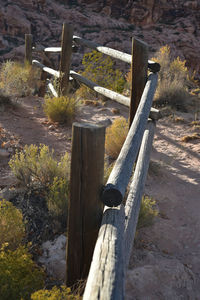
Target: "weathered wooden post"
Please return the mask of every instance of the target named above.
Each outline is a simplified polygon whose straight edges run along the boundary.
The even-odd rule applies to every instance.
[[[133,120],[143,92],[146,82],[147,78],[148,60],[148,48],[147,44],[137,39],[133,38],[132,39],[132,53],[131,74],[131,97],[130,101],[129,120],[129,128],[131,125]]]
[[[59,70],[61,75],[60,79],[59,94],[62,95],[66,95],[68,91],[69,83],[69,75],[71,58],[72,50],[73,32],[73,28],[72,26],[65,23],[64,22],[63,26],[61,44],[61,56]]]
[[[40,81],[41,83],[38,94],[40,97],[44,97],[46,92],[46,82],[49,77],[50,77],[48,73],[43,71],[41,73]],[[52,64],[49,58],[49,53],[45,53],[43,52],[41,53],[43,57],[43,64],[47,67],[52,67]]]
[[[92,124],[86,124],[74,123],[72,131],[73,138],[72,139],[71,177],[70,192],[70,197],[68,213],[67,245],[66,254],[66,263],[67,267],[66,272],[66,282],[68,286],[73,285],[77,280],[84,279],[87,277],[100,225],[103,209],[102,203],[100,200],[100,191],[103,184],[104,162],[105,127],[99,126]]]
[[[25,34],[25,63],[29,62],[27,63],[32,64],[32,34]]]

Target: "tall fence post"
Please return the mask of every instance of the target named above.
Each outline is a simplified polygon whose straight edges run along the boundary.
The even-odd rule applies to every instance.
[[[68,216],[67,241],[66,258],[66,282],[68,286],[72,285],[78,280],[87,278],[95,245],[98,233],[100,227],[103,208],[102,202],[100,200],[100,191],[103,184],[104,162],[105,127],[99,126],[92,124],[86,124],[74,123],[72,131],[72,147],[71,170],[70,199],[69,203]]]
[[[129,121],[129,128],[131,125],[137,110],[146,82],[147,78],[148,60],[148,45],[145,43],[137,39],[133,38],[132,39],[132,52],[131,73],[131,96],[130,100]]]
[[[60,80],[59,90],[59,94],[66,95],[68,91],[69,81],[69,77],[70,65],[72,50],[73,32],[73,28],[72,26],[65,23],[63,25],[62,35],[61,46],[61,56],[59,70],[61,75]]]
[[[27,63],[32,64],[32,39],[33,41],[32,36],[32,34],[25,34],[25,63],[29,62]]]
[[[44,97],[46,92],[46,84],[47,86],[46,81],[49,77],[50,78],[49,74],[46,72],[42,71],[41,73],[40,80],[41,84],[39,88],[38,94],[40,97]],[[43,64],[48,67],[52,67],[52,64],[49,57],[50,56],[49,53],[43,53]]]

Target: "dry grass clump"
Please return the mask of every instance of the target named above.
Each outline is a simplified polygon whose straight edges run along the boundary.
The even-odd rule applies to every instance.
[[[145,195],[146,196],[143,196],[141,203],[140,211],[138,221],[137,227],[138,229],[144,227],[152,225],[156,216],[158,215],[158,209],[156,209],[156,204],[155,200],[151,197],[149,197]]]
[[[111,158],[116,159],[118,156],[125,140],[128,132],[128,123],[125,118],[121,117],[120,117],[116,119],[115,119],[113,123],[110,127],[107,128],[106,133],[106,137],[105,146],[106,152]]]
[[[181,141],[184,142],[188,142],[198,139],[200,139],[200,135],[197,133],[193,133],[195,134],[185,136],[181,138]]]
[[[170,47],[166,45],[166,46],[160,48],[159,52],[156,55],[152,60],[156,61],[161,65],[161,69],[159,73],[159,80],[157,90],[155,95],[154,104],[159,107],[168,105],[175,109],[183,111],[187,111],[187,102],[193,99],[191,94],[190,94],[188,89],[191,84],[191,82],[188,69],[185,65],[186,61],[181,60],[179,57],[172,59],[170,51]]]
[[[11,96],[26,96],[31,94],[36,90],[37,90],[39,86],[40,76],[40,70],[35,68],[28,64],[24,64],[17,62],[11,61],[7,61],[3,63],[2,64],[0,70],[0,87],[4,92],[6,95]]]
[[[73,120],[75,116],[78,109],[79,105],[78,101],[74,98],[69,96],[60,96],[62,97],[46,98],[45,100],[44,107],[44,111],[48,118],[50,120],[54,122],[70,124]]]
[[[4,200],[0,200],[0,229],[1,227],[0,234],[0,249],[4,243],[8,243],[8,247],[13,250],[17,248],[22,242],[24,237],[25,237],[25,226],[23,222],[23,217],[21,211],[15,207],[13,205],[11,202]]]

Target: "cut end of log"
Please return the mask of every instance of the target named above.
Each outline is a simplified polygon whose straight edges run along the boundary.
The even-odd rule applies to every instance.
[[[159,72],[161,67],[159,63],[149,60],[148,63],[148,68],[154,73],[155,73]]]
[[[101,200],[104,204],[105,205],[109,207],[115,207],[119,206],[122,202],[123,201],[123,197],[120,191],[118,189],[117,190],[113,184],[107,184],[104,188],[102,192],[101,199]]]

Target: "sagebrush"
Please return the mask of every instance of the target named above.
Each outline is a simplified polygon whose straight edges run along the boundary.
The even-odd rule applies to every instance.
[[[25,226],[23,222],[23,217],[21,211],[15,207],[12,203],[3,199],[1,200],[0,198],[0,229],[1,227],[0,234],[0,248],[1,248],[3,244],[7,243],[8,244],[8,248],[13,250],[17,248],[22,242],[25,236]]]
[[[78,295],[74,295],[71,290],[71,289],[65,286],[61,286],[60,288],[56,287],[54,287],[50,290],[40,290],[31,295],[31,300],[81,300],[82,298],[82,297]]]
[[[49,147],[45,145],[35,146],[37,145],[26,145],[23,151],[19,152],[17,151],[15,155],[11,159],[9,162],[9,165],[21,185],[27,187],[27,189],[33,189],[38,188],[44,190],[46,197],[48,207],[50,212],[55,215],[65,218],[67,210],[66,209],[66,203],[68,198],[69,184],[69,177],[70,161],[68,153],[62,156],[59,160],[54,157],[54,151],[49,149]]]
[[[84,71],[82,73],[83,76],[101,86],[117,92],[122,93],[126,81],[121,71],[115,68],[113,59],[112,58],[101,53],[96,51],[91,51],[93,52],[86,53],[83,58],[82,63],[84,67]],[[81,87],[77,92],[78,95],[82,97],[87,97],[96,96],[96,93],[87,87],[83,86],[81,86]]]
[[[111,158],[116,159],[118,156],[125,140],[128,132],[128,123],[124,117],[119,117],[114,120],[111,126],[107,128],[106,133],[105,148],[106,152]]]
[[[33,261],[31,256],[25,246],[20,246],[15,250],[11,250],[7,249],[7,245],[5,243],[0,250],[0,296],[1,300],[29,300],[32,293],[40,289],[44,286],[44,273],[43,269],[39,268]]]

